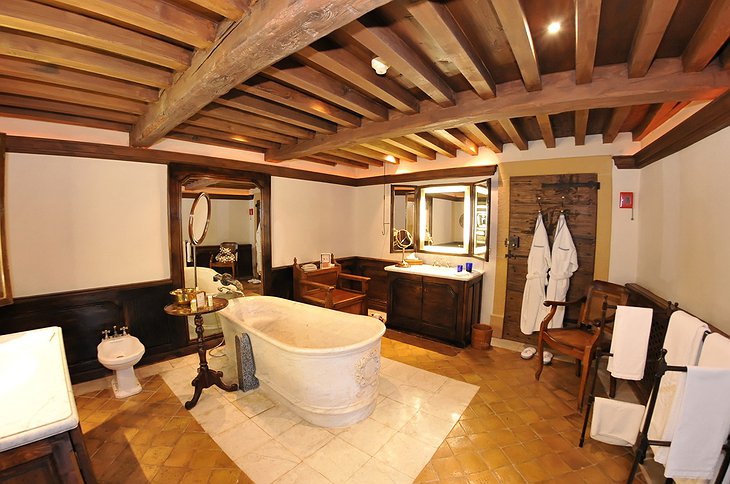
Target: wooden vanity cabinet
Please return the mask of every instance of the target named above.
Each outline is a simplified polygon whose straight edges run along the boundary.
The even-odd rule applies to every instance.
[[[388,273],[387,327],[413,333],[463,347],[469,344],[471,335],[471,325],[479,323],[481,307],[482,275],[467,281],[395,272]]]

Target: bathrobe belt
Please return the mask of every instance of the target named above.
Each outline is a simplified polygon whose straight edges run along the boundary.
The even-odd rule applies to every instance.
[[[539,272],[534,272],[532,273],[528,273],[526,276],[526,280],[542,279],[541,280],[542,284],[546,286],[548,284],[547,273]]]
[[[550,277],[551,279],[560,280],[570,279],[573,273],[572,272],[556,273],[552,271],[550,273]]]

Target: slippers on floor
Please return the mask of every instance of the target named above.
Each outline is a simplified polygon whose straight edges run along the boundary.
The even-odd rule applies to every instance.
[[[544,351],[543,354],[543,363],[544,365],[548,365],[551,364],[552,360],[554,355],[551,353],[547,351]]]
[[[520,356],[521,358],[526,360],[530,359],[536,354],[537,350],[536,348],[532,347],[527,347],[521,352]]]

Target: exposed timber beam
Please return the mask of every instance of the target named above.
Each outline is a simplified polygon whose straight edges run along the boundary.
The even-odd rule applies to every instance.
[[[407,151],[420,157],[432,160],[436,159],[436,154],[435,150],[426,147],[406,137],[398,137],[400,138],[386,139],[385,142],[392,145]]]
[[[441,154],[450,158],[456,157],[456,153],[458,148],[450,143],[446,142],[431,134],[426,132],[417,132],[419,133],[409,134],[405,136],[407,138],[417,142]]]
[[[407,9],[423,27],[456,66],[475,90],[484,100],[495,96],[495,84],[490,73],[476,52],[473,46],[444,3],[427,0],[408,4]]]
[[[708,9],[702,21],[689,42],[682,56],[683,65],[686,72],[701,71],[714,58],[730,37],[730,0],[714,0]]]
[[[149,146],[209,103],[256,73],[381,5],[389,0],[303,0],[296,2],[285,0],[271,0],[253,4],[248,14],[230,27],[204,55],[196,56],[192,65],[177,78],[172,86],[162,92],[160,99],[152,104],[134,127],[129,137],[133,146]],[[287,39],[287,42],[271,42],[272,38]]]
[[[510,118],[499,120],[499,123],[506,132],[511,140],[519,150],[523,151],[528,149],[528,141],[515,125]]]
[[[640,141],[662,124],[669,118],[669,114],[673,111],[676,104],[674,101],[665,103],[652,105],[642,121],[632,132],[632,137],[633,141]]]
[[[362,162],[352,160],[348,158],[339,156],[321,153],[319,154],[311,155],[310,158],[313,158],[334,163],[339,164],[355,167],[361,169],[368,169],[370,166],[370,164]]]
[[[363,144],[364,147],[377,151],[386,155],[391,155],[401,160],[413,162],[417,162],[417,155],[398,147],[382,141],[371,141]]]
[[[547,148],[555,148],[556,144],[555,137],[553,132],[551,123],[550,118],[548,114],[542,114],[537,116],[537,120],[542,137],[545,144]]]
[[[492,134],[491,130],[486,126],[475,124],[467,124],[463,126],[460,126],[459,129],[466,134],[478,140],[481,145],[485,146],[496,153],[501,153],[503,145],[502,141]]]
[[[366,124],[359,128],[344,130],[332,135],[317,135],[314,139],[267,153],[267,157],[285,160],[373,140],[403,136],[417,132],[451,128],[466,124],[586,109],[610,108],[640,104],[674,101],[713,99],[730,88],[730,70],[725,70],[716,64],[711,64],[701,72],[683,73],[680,59],[657,59],[645,77],[628,80],[626,65],[599,66],[594,69],[593,82],[587,84],[575,85],[573,71],[543,75],[543,90],[527,92],[521,82],[515,81],[498,85],[499,96],[489,100],[482,100],[472,91],[458,92],[456,106],[443,108],[423,102],[419,113],[383,122]]]
[[[642,77],[646,74],[656,54],[658,48],[677,6],[679,0],[645,0],[637,29],[635,33],[628,61],[629,66],[628,73],[630,78]]]
[[[474,156],[478,153],[478,146],[467,136],[459,130],[454,128],[439,130],[433,130],[434,134],[444,140],[455,145],[469,155]]]
[[[384,76],[377,75],[370,66],[343,48],[320,50],[310,47],[306,47],[297,53],[296,57],[327,70],[357,86],[361,89],[402,112],[412,114],[418,111],[418,100],[409,92],[394,81]]]
[[[574,120],[575,124],[574,131],[575,145],[585,145],[587,130],[588,127],[589,111],[588,109],[583,109],[575,111],[575,118]]]
[[[234,0],[189,0],[192,2],[231,20],[239,20],[245,12],[248,1]]]
[[[452,90],[438,72],[432,67],[424,62],[416,52],[388,27],[379,25],[365,26],[359,22],[353,22],[341,29],[378,56],[382,57],[386,62],[397,70],[441,106],[449,106],[454,104],[454,94]]]
[[[611,117],[607,126],[603,133],[603,143],[613,143],[619,132],[621,127],[631,111],[631,106],[622,106],[624,107],[619,107],[612,110]]]
[[[601,5],[601,0],[575,0],[576,12],[576,83],[582,84],[591,82],[595,59],[599,28]]]
[[[491,0],[518,65],[524,82],[525,88],[529,91],[540,90],[542,86],[537,58],[531,34],[525,13],[519,0]]]
[[[334,150],[328,154],[330,154],[351,160],[369,164],[373,166],[382,167],[384,162],[381,160],[358,154],[350,152],[343,150]]]
[[[314,136],[314,132],[293,125],[239,110],[213,104],[200,111],[200,114],[241,124],[268,130],[302,139],[310,139]]]

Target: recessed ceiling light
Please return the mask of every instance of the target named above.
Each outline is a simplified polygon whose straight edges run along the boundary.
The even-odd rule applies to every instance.
[[[392,163],[396,163],[396,158],[392,155],[386,155],[385,160],[388,162]]]
[[[556,21],[551,23],[550,23],[547,29],[550,34],[555,34],[560,31],[561,27],[561,23]]]

